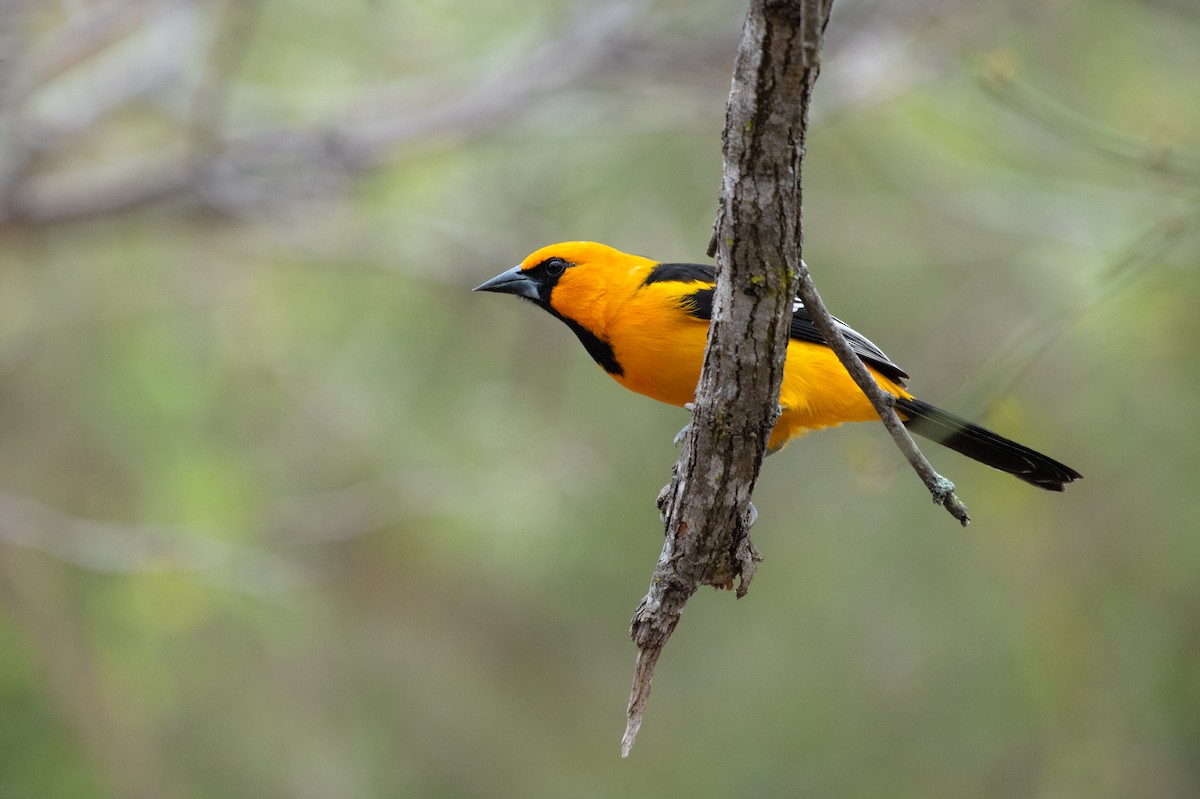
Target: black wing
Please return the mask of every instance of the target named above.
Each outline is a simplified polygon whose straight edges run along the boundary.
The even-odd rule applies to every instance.
[[[833,320],[855,354],[881,374],[902,386],[909,377],[905,371],[889,359],[883,351],[868,339],[834,316]],[[798,298],[793,301],[793,314],[790,326],[790,335],[792,339],[827,345],[801,300]]]
[[[698,289],[686,298],[685,310],[695,318],[711,321],[715,272],[712,266],[694,264],[664,263],[653,268],[643,283],[648,285],[657,282],[702,282],[709,285]],[[871,341],[835,317],[834,321],[854,352],[866,363],[888,378],[902,385],[909,377],[906,372],[888,358],[885,353]],[[793,313],[789,332],[792,339],[814,343],[827,346],[827,342],[816,327],[802,301],[797,298],[793,305]]]

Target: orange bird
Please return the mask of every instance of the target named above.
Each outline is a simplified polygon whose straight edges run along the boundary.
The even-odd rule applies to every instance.
[[[564,242],[539,249],[515,267],[478,286],[475,290],[514,294],[536,304],[564,322],[574,332],[594,360],[614,379],[630,390],[675,406],[691,404],[701,371],[712,311],[715,271],[710,265],[661,263],[593,242]],[[1043,489],[1059,491],[1082,475],[1060,462],[914,397],[906,388],[907,374],[872,342],[840,321],[834,321],[881,388],[897,397],[895,407],[910,431]],[[876,411],[822,337],[799,298],[794,303],[789,342],[779,400],[780,414],[767,445],[772,453],[803,432],[851,422],[879,420]]]

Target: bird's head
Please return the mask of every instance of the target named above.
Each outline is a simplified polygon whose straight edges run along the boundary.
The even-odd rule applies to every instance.
[[[616,293],[635,289],[655,264],[652,260],[624,253],[606,245],[585,241],[572,241],[550,245],[539,249],[526,257],[522,263],[477,286],[474,290],[513,294],[527,299],[555,313],[578,319],[587,307],[606,306],[610,297]]]
[[[614,312],[642,286],[657,262],[640,256],[630,255],[599,243],[583,241],[572,241],[546,246],[532,253],[520,264],[481,284],[474,290],[513,294],[537,304],[565,323],[577,336],[594,359],[614,377],[623,371],[608,340],[609,325],[614,321]]]

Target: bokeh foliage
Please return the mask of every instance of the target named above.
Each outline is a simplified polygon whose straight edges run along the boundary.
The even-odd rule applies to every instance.
[[[670,261],[703,258],[720,174],[719,135],[742,8],[723,3],[148,2],[9,3],[0,20],[0,448],[0,797],[551,796],[1180,797],[1200,794],[1200,532],[1197,297],[1200,15],[1187,0],[838,1],[815,110],[806,184],[806,257],[829,304],[909,370],[921,395],[994,426],[1077,467],[1087,479],[1054,497],[943,452],[929,452],[969,504],[976,522],[963,532],[933,506],[879,428],[865,425],[813,435],[765,464],[755,539],[767,557],[749,596],[699,595],[662,661],[647,723],[631,760],[616,758],[634,652],[625,631],[660,546],[654,496],[667,479],[684,413],[629,394],[603,376],[555,319],[469,288],[549,241],[587,237]]]

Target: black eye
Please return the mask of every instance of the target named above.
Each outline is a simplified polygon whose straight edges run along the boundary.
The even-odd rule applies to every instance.
[[[544,264],[546,272],[549,276],[554,277],[561,275],[568,265],[563,259],[555,257],[547,260]]]

